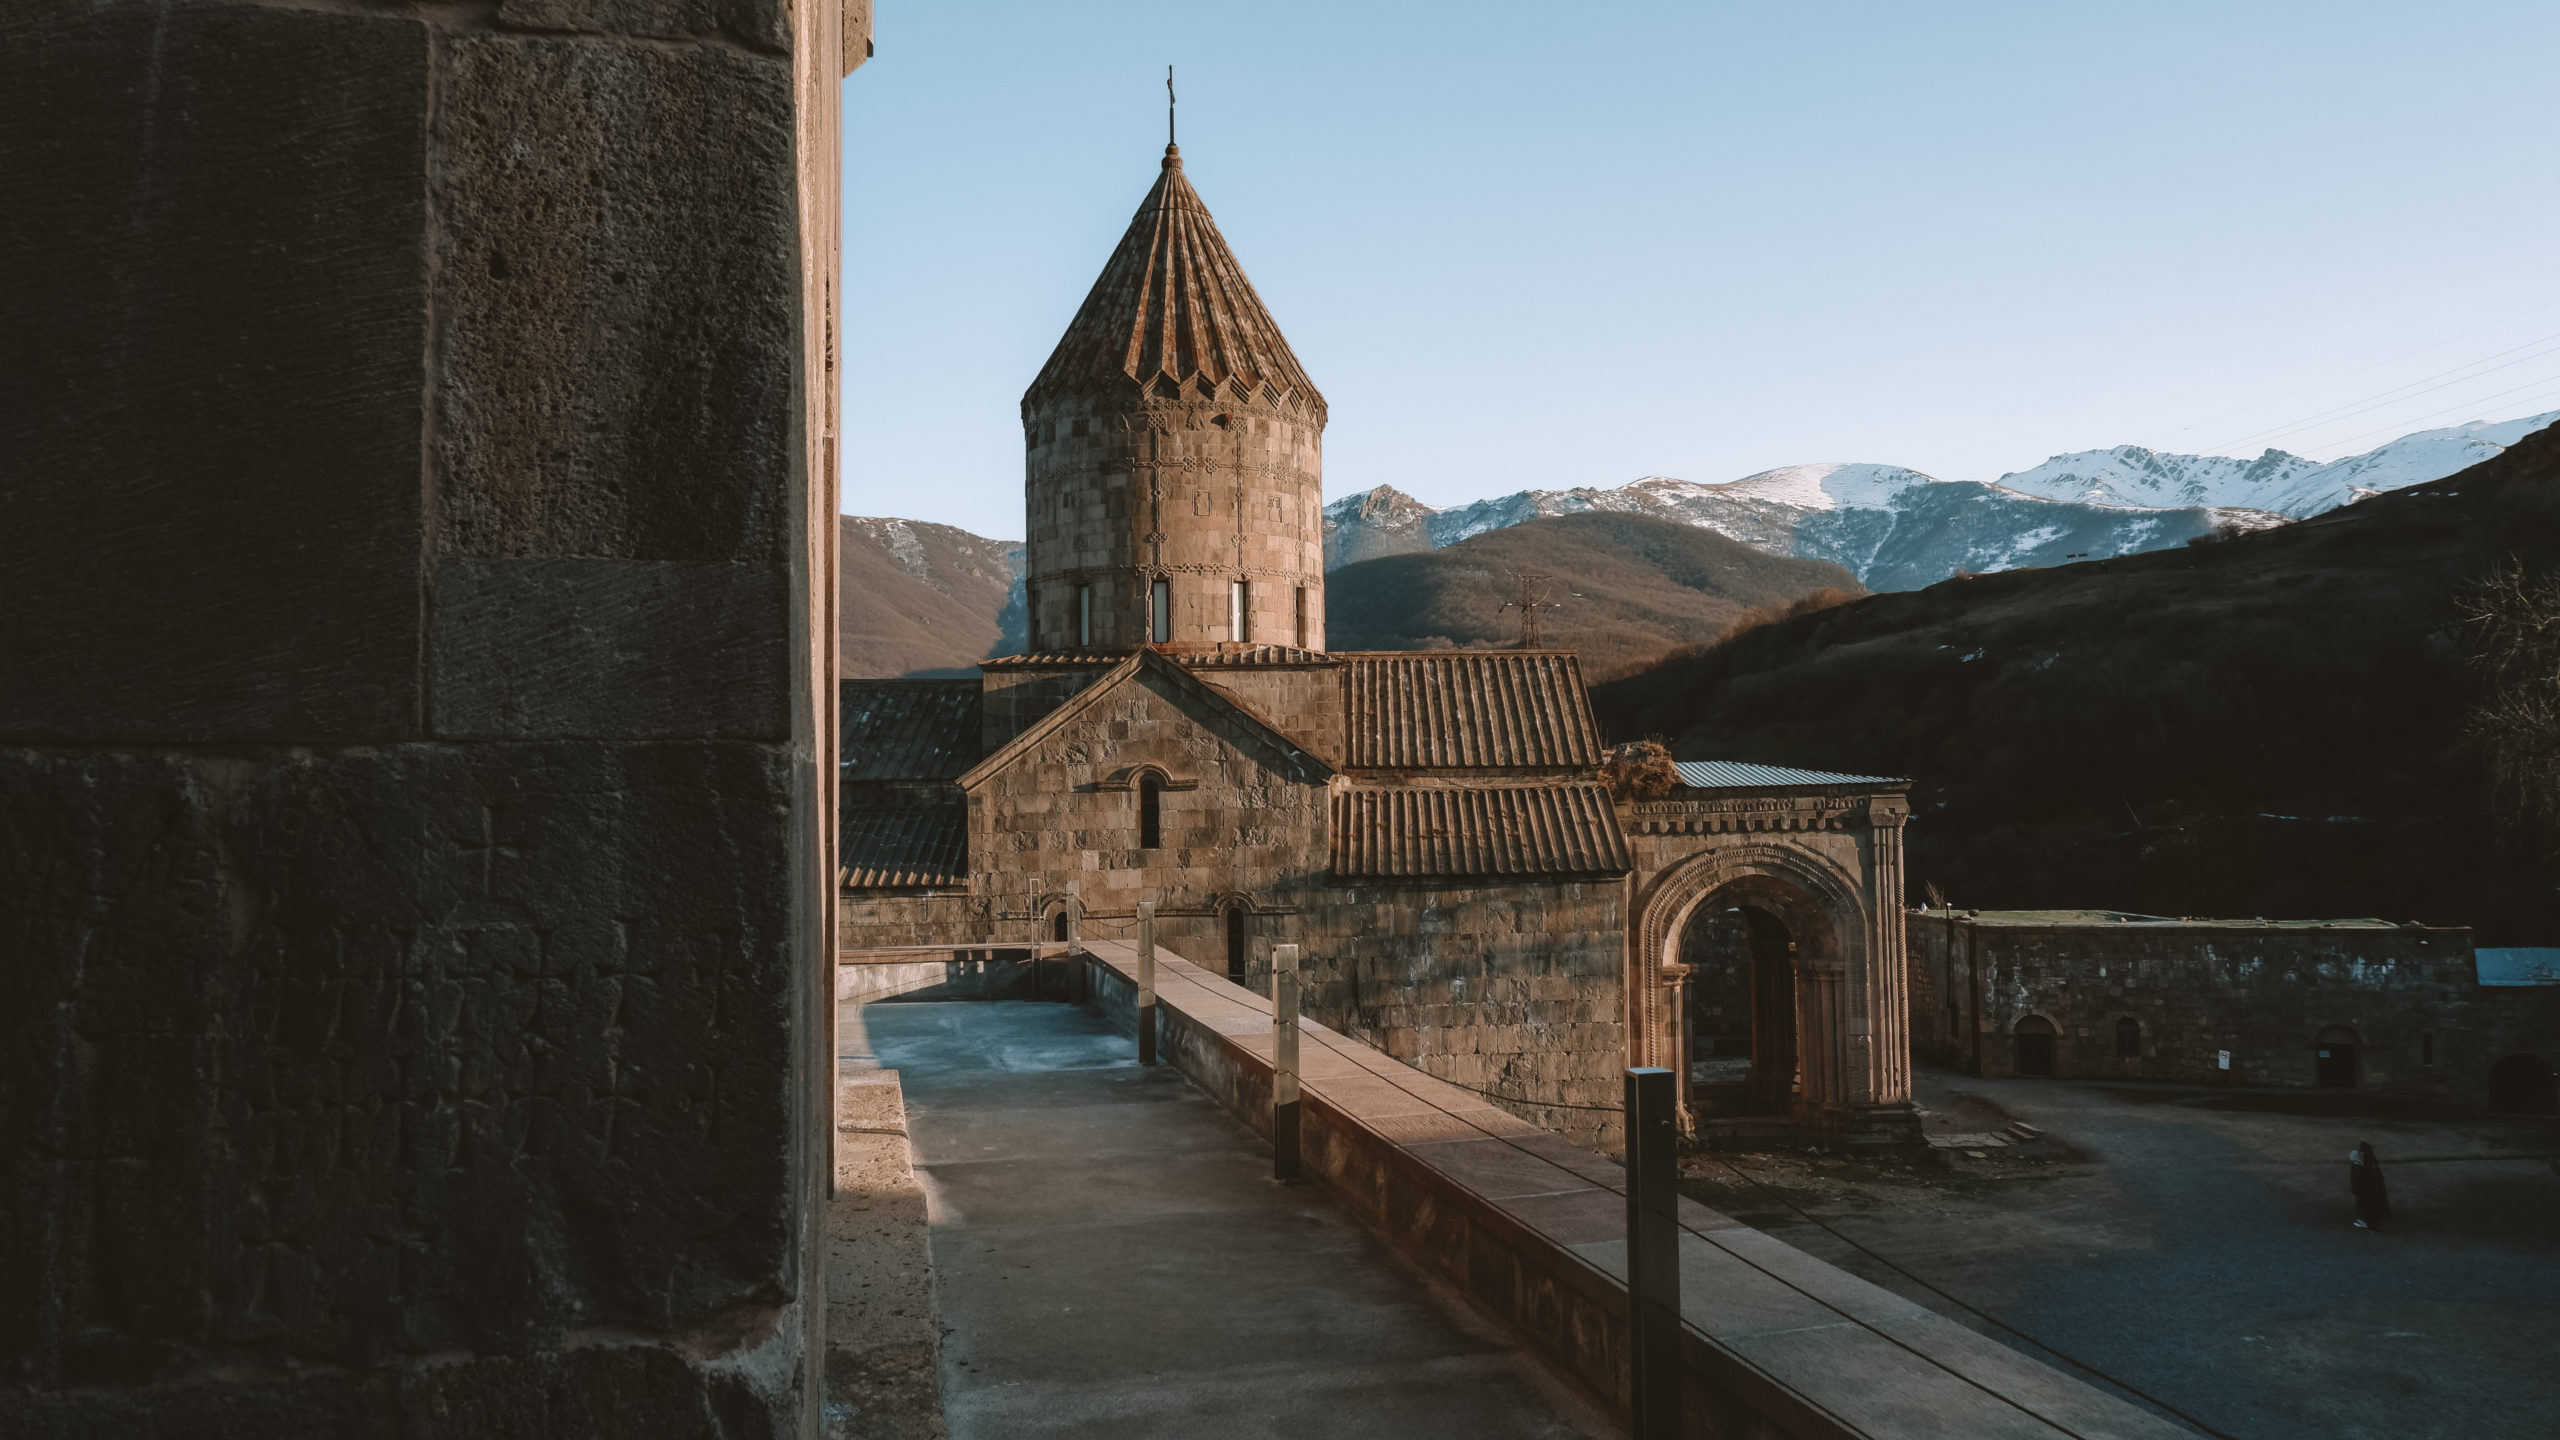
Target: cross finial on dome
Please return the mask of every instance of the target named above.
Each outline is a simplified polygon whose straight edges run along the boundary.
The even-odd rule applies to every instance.
[[[1168,113],[1168,157],[1178,159],[1178,149],[1175,143],[1175,115],[1177,100],[1174,87],[1174,68],[1169,63],[1167,71]]]

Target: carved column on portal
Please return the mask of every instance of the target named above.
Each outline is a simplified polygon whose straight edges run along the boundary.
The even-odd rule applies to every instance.
[[[1675,1122],[1682,1137],[1694,1137],[1698,1129],[1691,1096],[1692,1057],[1687,988],[1694,967],[1673,961],[1660,967],[1665,1033],[1660,1053],[1664,1056],[1662,1066],[1673,1071],[1676,1098]]]
[[[1827,956],[1812,957],[1800,970],[1800,1014],[1799,1039],[1802,1085],[1798,1101],[1801,1118],[1818,1124],[1829,1124],[1847,1098],[1844,1082],[1844,1032],[1846,1020],[1843,993],[1844,968],[1836,958]]]
[[[1868,810],[1866,1013],[1853,1040],[1864,1053],[1858,1057],[1865,1076],[1848,1131],[1852,1143],[1866,1145],[1917,1144],[1921,1135],[1918,1114],[1911,1097],[1909,982],[1904,894],[1903,829],[1908,819],[1907,803],[1899,793],[1874,796]]]

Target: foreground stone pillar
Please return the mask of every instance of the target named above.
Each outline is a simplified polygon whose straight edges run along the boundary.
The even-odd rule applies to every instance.
[[[503,0],[488,6],[291,6],[197,0],[35,0],[0,24],[0,813],[0,1433],[760,1437],[812,1432],[827,1018],[830,592],[836,7],[770,0]]]

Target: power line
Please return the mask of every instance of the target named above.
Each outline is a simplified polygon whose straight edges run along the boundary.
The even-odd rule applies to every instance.
[[[2193,429],[2353,379],[2398,362],[2514,322],[2560,305],[2560,296],[2435,342],[2391,355],[2352,371],[2200,419],[2169,433],[2173,436],[2182,435]],[[2165,443],[2152,448],[2168,449]]]
[[[2560,375],[2553,375],[2504,391],[2467,401],[2416,417],[2410,417],[2331,443],[2337,445],[2349,445],[2371,436],[2386,433],[2484,405],[2511,395],[2530,392],[2553,385],[2560,385]]]
[[[2230,442],[2210,447],[2206,453],[2220,453],[2336,420],[2348,419],[2367,411],[2477,379],[2559,350],[2560,331],[2500,352],[2330,408],[2303,419],[2258,431]],[[2481,371],[2474,368],[2534,346],[2546,347]],[[2475,371],[2467,376],[2456,373],[2462,371]],[[2441,385],[2426,383],[2442,379]]]

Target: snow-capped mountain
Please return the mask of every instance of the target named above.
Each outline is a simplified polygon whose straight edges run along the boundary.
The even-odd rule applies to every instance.
[[[2318,513],[2366,494],[2436,479],[2486,459],[2560,415],[2556,413],[2493,424],[2475,424],[2409,435],[2368,453],[2325,464],[2271,450],[2256,460],[2165,454],[2133,446],[2061,456],[1993,483],[1943,480],[1908,468],[1878,464],[1792,465],[1719,484],[1650,476],[1620,487],[1527,491],[1440,510],[1384,485],[1326,506],[1326,562],[1329,569],[1377,556],[1431,549],[1537,517],[1597,510],[1630,512],[1702,526],[1764,551],[1841,563],[1873,590],[1917,589],[1960,573],[2044,565],[2166,548],[2226,527],[2259,528]]]
[[[2366,495],[2436,479],[2484,461],[2528,434],[2560,419],[2557,411],[2501,422],[2480,422],[2413,433],[2359,455],[2325,463],[2271,449],[2254,459],[2162,453],[2135,446],[2057,456],[2032,469],[2000,477],[2000,486],[2050,499],[2145,507],[2206,505],[2250,507],[2304,519]]]

